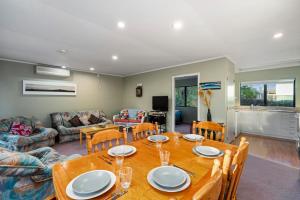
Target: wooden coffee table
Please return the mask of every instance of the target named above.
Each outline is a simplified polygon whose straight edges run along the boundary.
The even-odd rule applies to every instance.
[[[87,151],[88,153],[92,150],[88,147],[90,147],[90,143],[92,138],[92,135],[98,132],[106,130],[113,129],[119,130],[119,126],[117,126],[113,124],[108,124],[103,127],[99,125],[98,125],[91,127],[81,128],[80,131],[80,145],[82,145],[82,134],[85,134],[86,136],[86,145]]]

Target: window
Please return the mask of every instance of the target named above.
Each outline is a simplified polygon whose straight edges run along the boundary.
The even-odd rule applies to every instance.
[[[181,87],[177,87],[175,90],[176,90],[176,106],[179,107],[197,107],[198,95],[198,87],[196,86],[185,86]]]
[[[240,105],[249,105],[254,104],[252,105],[267,106],[278,106],[291,107],[295,107],[295,80],[279,80],[275,81],[252,82],[241,83],[240,88]]]

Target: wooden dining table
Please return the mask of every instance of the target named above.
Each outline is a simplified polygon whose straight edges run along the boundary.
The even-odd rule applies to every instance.
[[[190,177],[191,179],[191,183],[189,187],[183,191],[174,193],[162,192],[152,187],[147,180],[147,175],[150,170],[156,167],[160,166],[160,161],[159,152],[155,144],[145,139],[141,139],[128,144],[136,147],[137,152],[129,157],[125,157],[123,166],[127,166],[132,167],[133,170],[132,181],[127,193],[118,198],[121,199],[128,199],[132,200],[137,199],[179,199],[192,197],[193,193],[208,181],[213,164],[214,159],[201,157],[193,153],[192,149],[195,145],[195,142],[188,141],[181,137],[179,139],[173,136],[176,134],[170,132],[163,134],[169,137],[169,141],[163,143],[162,148],[165,150],[170,151],[170,159],[169,164],[178,166],[193,173]],[[117,169],[118,170],[113,157],[110,156],[111,163],[105,162],[102,158],[102,156],[109,157],[109,156],[105,150],[104,151],[90,154],[76,159],[58,163],[53,166],[53,181],[57,199],[70,199],[66,193],[66,188],[70,181],[80,174],[93,170],[109,170],[117,175]],[[205,140],[202,145],[215,147],[221,150],[231,150],[234,154],[237,150],[237,146],[221,142],[210,140]],[[94,199],[106,199],[111,196],[119,185],[117,182],[109,191]],[[223,160],[223,156],[216,159]]]

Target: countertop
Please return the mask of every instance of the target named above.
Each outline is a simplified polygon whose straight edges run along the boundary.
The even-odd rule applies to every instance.
[[[298,107],[291,107],[293,108],[285,107],[270,107],[258,106],[254,106],[254,107],[252,110],[250,106],[235,106],[231,108],[237,111],[251,111],[272,112],[277,112],[294,113],[300,113],[300,108]]]

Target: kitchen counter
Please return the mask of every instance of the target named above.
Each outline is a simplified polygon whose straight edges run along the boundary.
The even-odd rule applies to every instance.
[[[236,106],[232,108],[237,111],[253,111],[270,112],[278,112],[295,113],[300,113],[300,108],[298,107],[291,107],[293,108],[285,107],[272,107],[258,106],[254,106],[253,110],[250,106]]]

